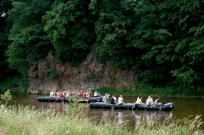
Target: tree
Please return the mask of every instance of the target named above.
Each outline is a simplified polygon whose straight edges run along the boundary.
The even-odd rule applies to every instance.
[[[11,68],[16,69],[22,74],[23,78],[27,78],[28,74],[27,76],[28,66],[29,62],[38,63],[38,61],[45,57],[52,48],[52,45],[49,40],[46,33],[44,31],[44,26],[42,22],[42,18],[41,18],[45,13],[48,9],[49,10],[52,3],[51,1],[41,0],[32,0],[30,1],[24,0],[20,1],[14,1],[12,2],[13,8],[9,11],[9,15],[8,22],[12,22],[12,27],[10,30],[9,39],[11,43],[8,47],[7,55],[9,56],[8,60]],[[28,83],[28,79],[26,79],[27,81]]]
[[[117,1],[113,0],[109,1],[103,0],[104,1],[93,0],[89,6],[98,17],[98,19],[95,24],[96,28],[97,39],[100,43],[98,45],[98,57],[103,60],[114,60],[115,66],[122,68],[136,68],[142,70],[142,80],[145,82],[154,86],[166,86],[164,85],[183,86],[190,88],[197,85],[202,86],[203,77],[201,69],[203,68],[203,41],[202,32],[203,28],[202,13],[203,2],[198,0],[194,1],[187,0],[181,1],[171,1],[173,0],[161,1],[144,0],[134,1],[130,0],[122,1]]]
[[[85,59],[87,55],[90,51],[90,48],[93,44],[95,39],[94,28],[94,21],[90,11],[88,7],[89,2],[78,0],[68,0],[66,1],[57,1],[52,5],[52,9],[46,13],[47,14],[43,16],[43,19],[45,23],[45,28],[44,28],[47,33],[49,38],[51,41],[53,45],[55,50],[55,54],[59,61],[63,62],[68,61],[72,63],[74,65],[78,65],[81,61]]]

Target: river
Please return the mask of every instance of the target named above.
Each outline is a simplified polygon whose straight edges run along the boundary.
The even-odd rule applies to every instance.
[[[197,99],[177,98],[166,98],[162,97],[161,96],[160,101],[166,102],[172,102],[175,104],[175,108],[171,111],[147,111],[139,110],[123,110],[117,109],[119,110],[113,109],[90,109],[87,104],[86,110],[88,118],[89,117],[97,117],[98,122],[102,120],[103,121],[109,120],[117,122],[121,122],[128,121],[128,123],[132,126],[133,126],[141,121],[140,120],[144,115],[146,118],[150,118],[156,120],[161,121],[167,118],[172,118],[183,119],[188,117],[191,115],[195,116],[196,115],[202,115],[202,119],[204,114],[204,99]],[[65,111],[64,110],[64,106],[62,103],[50,102],[39,102],[36,100],[38,96],[42,96],[43,95],[32,94],[28,94],[21,92],[16,91],[12,91],[13,100],[9,103],[12,104],[20,104],[25,105],[34,106],[37,108],[48,108],[61,112]],[[124,96],[125,101],[129,103],[134,102],[136,102],[135,101],[137,97],[126,97]],[[145,102],[146,98],[147,97],[143,97],[143,102]],[[65,106],[69,106],[69,104],[65,102]],[[202,124],[201,128],[204,129],[204,124]],[[204,122],[203,118],[202,122]]]

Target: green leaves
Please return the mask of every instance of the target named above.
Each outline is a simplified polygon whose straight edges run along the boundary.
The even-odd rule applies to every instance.
[[[181,85],[187,83],[193,84],[203,77],[195,72],[204,72],[199,70],[203,65],[202,61],[203,57],[203,40],[202,36],[203,22],[200,18],[202,15],[202,9],[204,2],[187,0],[183,1],[150,1],[146,0],[132,1],[126,0],[128,1],[97,1],[95,0],[91,2],[89,7],[93,10],[93,14],[99,16],[95,24],[96,28],[96,32],[98,43],[101,45],[97,45],[96,50],[99,58],[106,60],[114,60],[116,67],[125,68],[136,67],[144,71],[143,78],[147,82],[154,85],[157,83],[166,79],[167,82],[172,82],[172,85]],[[188,82],[184,79],[186,74],[195,74],[195,76],[190,78]],[[182,81],[179,83],[173,83],[175,78]],[[151,73],[153,77],[148,77]],[[158,81],[154,81],[155,78]]]
[[[12,28],[10,30],[9,39],[11,43],[8,47],[7,54],[10,68],[16,69],[17,70],[22,74],[24,78],[27,78],[28,64],[31,60],[34,63],[38,63],[38,60],[42,59],[43,57],[47,56],[48,52],[48,50],[51,50],[50,43],[48,39],[46,34],[43,29],[43,24],[41,20],[42,15],[45,14],[46,10],[48,10],[50,6],[50,2],[35,0],[31,0],[33,1],[20,1],[22,2],[13,1],[13,6],[12,10],[9,11],[9,16],[8,21],[13,23],[12,24]]]
[[[8,89],[4,94],[1,94],[1,98],[4,102],[5,100],[5,105],[9,104],[8,103],[8,100],[9,102],[12,98],[12,96],[10,92],[11,90]]]
[[[58,74],[55,68],[49,68],[51,69],[47,69],[45,73],[47,75],[49,75],[47,76],[51,79],[56,79],[58,76]]]
[[[93,22],[92,17],[89,10],[87,10],[88,6],[89,3],[85,2],[82,2],[78,0],[70,0],[66,2],[55,2],[52,7],[52,10],[46,13],[46,14],[43,18],[45,25],[44,29],[47,33],[49,37],[49,38],[54,46],[56,54],[58,60],[62,62],[69,61],[73,64],[77,65],[78,64],[84,59],[85,59],[90,49],[94,41],[94,34]]]
[[[194,85],[203,86],[203,70],[204,47],[203,42],[204,38],[203,33],[204,26],[203,13],[204,2],[196,0],[194,1],[186,0],[182,1],[170,0],[163,1],[141,0],[101,0],[84,1],[76,0],[57,0],[52,3],[50,1],[34,0],[28,1],[13,1],[13,8],[9,13],[8,21],[12,22],[12,27],[9,36],[10,44],[7,53],[9,63],[11,67],[21,72],[23,76],[27,77],[28,62],[31,61],[37,64],[39,60],[46,56],[51,51],[56,56],[59,62],[70,62],[76,66],[84,60],[93,49],[97,59],[102,62],[109,61],[113,61],[115,67],[123,69],[140,69],[143,73],[142,75],[143,81],[154,86],[171,85],[179,86],[184,85],[187,87]]]

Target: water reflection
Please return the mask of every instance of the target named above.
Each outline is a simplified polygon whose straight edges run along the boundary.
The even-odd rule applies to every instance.
[[[117,116],[118,122],[118,123],[122,123],[123,121],[123,117],[124,117],[122,112],[118,112],[118,118]]]
[[[110,122],[122,123],[127,122],[132,126],[137,125],[135,124],[140,124],[141,120],[144,119],[146,120],[144,121],[151,122],[152,120],[155,121],[160,121],[160,122],[166,119],[171,119],[173,118],[173,114],[172,111],[168,112],[162,111],[146,111],[140,110],[142,111],[136,110],[119,110],[109,109],[111,110],[103,109],[87,109],[87,115],[90,117],[94,117],[96,121],[96,122],[100,123],[106,123],[112,121]]]
[[[141,120],[144,119],[145,119],[146,122],[150,124],[152,121],[162,121],[166,119],[172,119],[173,117],[172,111],[170,112],[164,112],[158,111],[154,112],[150,111],[139,111],[135,112],[137,111],[132,111],[132,113],[135,117],[135,124],[140,124]]]
[[[69,105],[70,104],[66,103],[61,102],[63,103],[57,102],[39,102],[36,107],[39,108],[45,108],[50,109],[54,111],[59,112],[63,114],[65,114],[65,111],[68,109]]]

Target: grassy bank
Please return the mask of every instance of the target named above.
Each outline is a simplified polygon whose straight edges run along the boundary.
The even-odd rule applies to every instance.
[[[138,96],[138,94],[142,94],[143,96],[147,96],[152,95],[156,96],[171,97],[169,98],[177,97],[194,98],[204,98],[204,90],[197,90],[185,89],[169,87],[158,88],[154,88],[148,85],[144,84],[138,84],[135,90],[131,89],[125,89],[118,90],[114,88],[101,87],[97,89],[103,96],[106,93],[117,95],[132,96]],[[95,90],[91,91],[94,92]]]
[[[148,124],[143,120],[140,125],[136,125],[132,131],[127,123],[115,123],[111,122],[104,123],[102,122],[98,124],[94,123],[91,118],[86,117],[85,108],[84,104],[78,105],[74,104],[65,109],[66,114],[62,114],[54,112],[50,110],[40,109],[42,110],[37,110],[34,108],[19,106],[13,106],[7,107],[1,103],[0,108],[0,128],[1,134],[6,135],[23,135],[21,134],[29,135],[52,135],[56,134],[63,135],[107,135],[145,135],[149,134],[154,135],[172,135],[172,134],[176,135],[180,134],[184,135],[201,134],[201,131],[198,129],[201,123],[201,119],[198,115],[193,119],[178,120],[174,120],[171,122],[167,120],[162,123],[157,123],[153,121]]]

